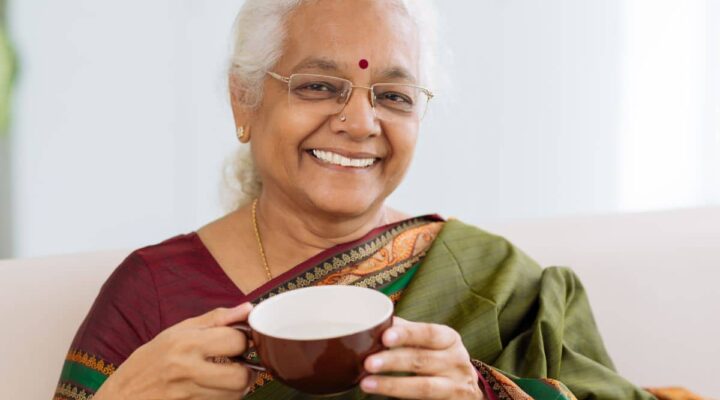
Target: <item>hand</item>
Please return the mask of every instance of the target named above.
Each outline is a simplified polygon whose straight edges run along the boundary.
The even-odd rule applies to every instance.
[[[392,372],[413,372],[416,376],[398,377],[371,375],[361,380],[361,387],[365,392],[400,398],[423,399],[452,399],[457,400],[466,399],[481,400],[485,399],[478,383],[478,375],[462,342],[460,335],[450,327],[442,325],[412,322],[395,317],[393,326],[383,333],[383,344],[390,349],[369,356],[364,363],[365,368],[369,373]]]
[[[187,319],[163,331],[152,340],[134,351],[130,356],[106,381],[94,397],[96,400],[125,399],[141,400],[148,399],[239,399],[243,397],[252,382],[253,374],[244,366],[237,363],[215,364],[209,358],[219,356],[235,356],[243,353],[247,346],[246,335],[227,325],[246,320],[253,306],[246,303],[232,309],[218,308],[198,317]]]

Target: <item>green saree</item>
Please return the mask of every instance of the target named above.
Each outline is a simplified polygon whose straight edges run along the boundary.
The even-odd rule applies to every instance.
[[[55,395],[56,400],[88,400],[112,373],[136,349],[170,326],[218,307],[229,307],[248,301],[256,303],[281,292],[314,285],[358,285],[382,291],[395,302],[395,314],[408,320],[448,325],[459,332],[478,372],[478,383],[485,391],[489,400],[506,399],[518,400],[623,399],[654,399],[652,395],[636,387],[616,373],[601,341],[582,285],[568,268],[542,268],[505,240],[454,220],[446,222],[434,216],[414,218],[378,228],[358,240],[331,248],[304,262],[250,293],[242,293],[224,272],[196,234],[181,235],[156,245],[137,250],[124,261],[107,281],[71,345]],[[265,373],[260,373],[246,398],[261,400],[314,398],[286,387]],[[357,388],[335,399],[381,399],[385,397],[364,394]],[[230,362],[227,358],[214,358],[214,362]]]
[[[445,223],[424,257],[414,268],[412,279],[405,279],[402,285],[402,294],[397,303],[395,315],[409,320],[449,325],[460,333],[486,387],[490,399],[579,399],[654,399],[652,395],[638,388],[617,374],[599,336],[584,289],[572,270],[554,267],[543,270],[532,260],[505,240],[455,220]],[[255,390],[247,399],[307,399],[311,398],[273,381]],[[357,389],[336,399],[380,399],[385,397],[364,394]]]

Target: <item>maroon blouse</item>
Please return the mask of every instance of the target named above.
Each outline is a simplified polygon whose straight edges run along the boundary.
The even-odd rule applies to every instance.
[[[210,253],[195,232],[177,236],[155,245],[136,250],[125,259],[104,284],[91,310],[75,336],[72,349],[82,342],[82,349],[91,354],[102,354],[105,361],[118,366],[128,358],[132,352],[167,328],[183,320],[203,314],[216,307],[233,307],[246,301],[246,297],[227,275]]]

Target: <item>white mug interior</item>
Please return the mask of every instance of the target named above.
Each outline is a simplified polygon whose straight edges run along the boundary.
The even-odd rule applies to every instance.
[[[297,289],[273,296],[257,305],[250,314],[248,322],[252,329],[262,334],[278,338],[294,340],[319,340],[349,335],[373,328],[389,318],[393,312],[393,305],[388,296],[376,290],[354,286],[338,285],[319,286]]]

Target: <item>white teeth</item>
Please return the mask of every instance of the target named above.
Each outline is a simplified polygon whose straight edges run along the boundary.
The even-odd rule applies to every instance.
[[[317,150],[312,150],[313,155],[317,158],[327,163],[346,167],[365,168],[370,166],[375,163],[376,159],[374,158],[355,159],[346,157],[333,152]]]

